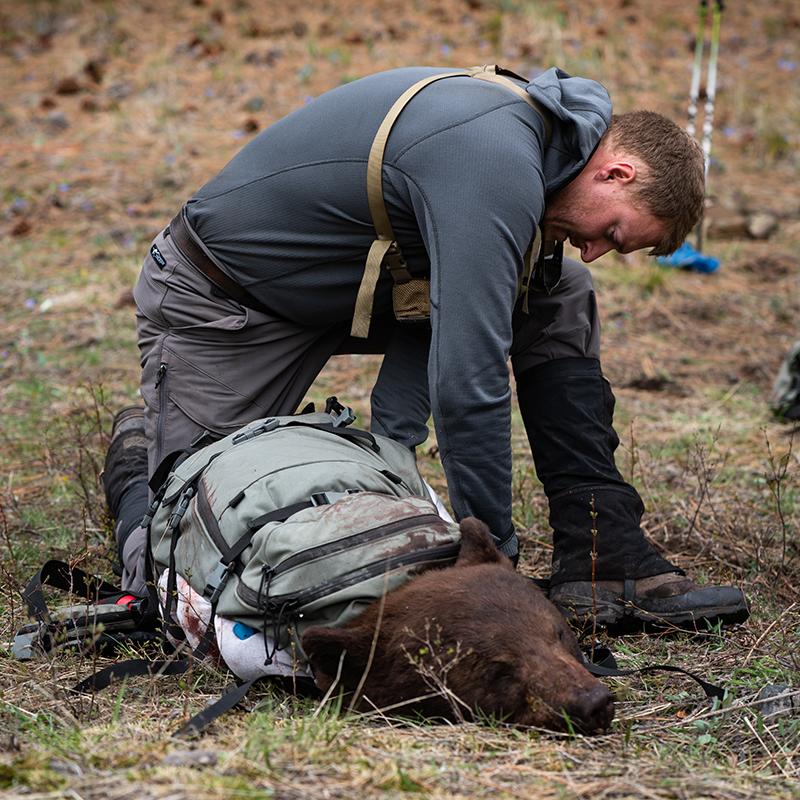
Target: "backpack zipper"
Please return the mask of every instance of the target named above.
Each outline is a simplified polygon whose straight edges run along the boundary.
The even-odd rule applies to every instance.
[[[338,577],[334,580],[319,585],[300,592],[276,596],[272,598],[267,598],[267,611],[274,612],[282,608],[284,612],[297,613],[299,609],[333,593],[379,576],[397,568],[427,561],[434,563],[456,557],[460,549],[460,542],[453,542],[424,551],[400,554],[376,561]]]
[[[357,546],[392,534],[399,531],[439,523],[446,528],[447,524],[442,518],[435,514],[424,514],[412,517],[408,517],[374,528],[352,534],[297,552],[282,562],[274,567],[273,578],[293,568],[299,564],[305,564],[318,558],[331,555],[344,550],[351,546]]]
[[[279,608],[284,607],[294,610],[327,595],[369,579],[373,578],[395,568],[428,560],[432,562],[441,561],[457,556],[460,549],[460,542],[452,542],[426,550],[412,553],[403,553],[375,561],[344,574],[332,580],[297,593],[290,593],[270,598],[263,593],[257,593],[241,582],[236,591],[240,599],[248,605],[261,611],[275,611]],[[284,572],[283,564],[274,569],[264,566],[269,572],[270,583],[279,572]]]
[[[368,543],[400,531],[413,529],[423,525],[440,523],[446,526],[448,524],[436,514],[424,514],[402,519],[344,537],[294,553],[278,565],[264,565],[270,572],[270,581],[276,577],[299,565],[305,564],[315,559],[343,551],[350,547]],[[256,593],[242,581],[236,591],[240,599],[252,607],[260,609],[261,593]]]

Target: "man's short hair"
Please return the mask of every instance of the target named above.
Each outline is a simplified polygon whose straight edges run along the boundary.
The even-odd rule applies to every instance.
[[[622,151],[641,160],[646,168],[645,174],[638,176],[632,187],[635,200],[658,219],[666,223],[667,233],[650,251],[650,255],[666,255],[676,250],[701,218],[705,193],[704,158],[701,147],[686,131],[664,116],[651,111],[642,110],[614,116],[604,138],[612,151]]]

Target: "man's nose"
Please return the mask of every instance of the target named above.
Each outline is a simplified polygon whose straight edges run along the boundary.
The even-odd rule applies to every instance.
[[[590,263],[613,249],[611,245],[602,241],[593,241],[591,242],[585,242],[581,250],[581,258],[584,263]]]

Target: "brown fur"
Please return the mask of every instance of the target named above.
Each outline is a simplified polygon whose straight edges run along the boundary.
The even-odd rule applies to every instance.
[[[356,707],[362,710],[392,707],[404,713],[418,712],[426,716],[461,720],[483,715],[519,725],[565,729],[565,715],[576,728],[591,732],[607,728],[614,713],[609,690],[582,667],[577,641],[558,611],[529,579],[517,573],[508,558],[498,552],[485,525],[471,517],[461,523],[462,542],[460,555],[454,567],[426,572],[371,606],[358,618],[343,628],[314,627],[305,632],[302,642],[320,688],[326,692],[339,676],[338,686],[350,695],[361,687]]]

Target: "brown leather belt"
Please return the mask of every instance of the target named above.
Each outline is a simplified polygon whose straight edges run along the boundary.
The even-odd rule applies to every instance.
[[[271,313],[268,309],[222,271],[203,250],[193,236],[181,210],[169,224],[168,231],[182,254],[221,291],[245,307],[264,313]]]

